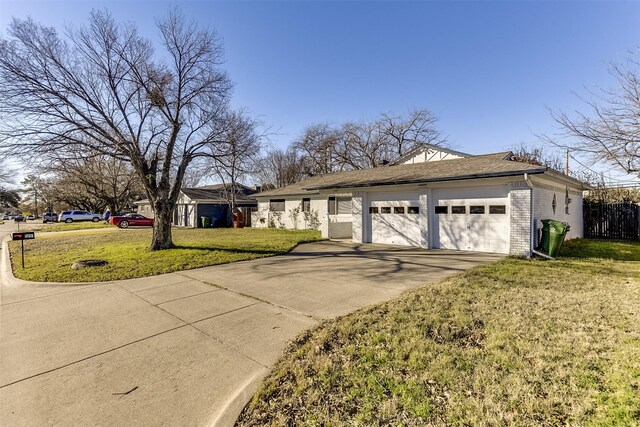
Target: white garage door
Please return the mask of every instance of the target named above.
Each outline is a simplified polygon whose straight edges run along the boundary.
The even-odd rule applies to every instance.
[[[508,189],[500,187],[493,187],[473,190],[434,190],[432,194],[434,210],[432,213],[433,225],[430,229],[434,230],[433,243],[436,248],[502,253],[509,253],[510,227],[509,214]]]
[[[372,243],[412,246],[420,246],[421,237],[419,204],[418,200],[379,200],[377,201],[371,201],[368,212],[371,226],[371,239]]]

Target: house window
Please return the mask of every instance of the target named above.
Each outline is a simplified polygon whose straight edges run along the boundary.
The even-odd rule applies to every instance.
[[[555,193],[554,193],[552,201],[552,208],[554,215],[556,212],[557,203],[556,201],[556,197]]]
[[[394,213],[397,214],[403,214],[405,213],[405,209],[404,207],[400,207],[396,206],[395,208],[394,206]]]
[[[390,214],[391,212],[391,207],[385,206],[387,207],[381,207],[380,209],[382,214]]]
[[[484,214],[485,212],[485,206],[470,206],[470,214]]]
[[[379,208],[377,207],[370,207],[369,209],[369,213],[372,214],[378,214],[379,212]]]
[[[303,198],[302,201],[302,212],[310,212],[310,198]]]
[[[331,196],[331,197],[328,198],[328,214],[331,215],[335,215],[336,213],[336,197]]]
[[[410,206],[409,208],[408,206],[407,213],[410,214],[419,214],[419,207],[417,206]]]
[[[352,212],[352,202],[351,197],[337,197],[337,213],[340,214],[351,214]]]
[[[502,214],[506,214],[506,206],[504,205],[490,205],[489,208],[489,214],[498,214],[498,215]]]
[[[452,206],[451,209],[451,213],[454,214],[466,214],[466,206]]]
[[[271,211],[285,212],[285,200],[283,199],[271,199],[269,207]]]
[[[438,214],[448,214],[448,206],[435,206],[435,213]]]
[[[336,197],[332,196],[328,198],[328,209],[329,215],[352,214],[352,202],[351,197]]]

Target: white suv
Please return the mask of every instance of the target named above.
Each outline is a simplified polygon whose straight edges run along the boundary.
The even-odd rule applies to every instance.
[[[86,211],[78,210],[73,211],[63,211],[60,215],[58,221],[63,222],[70,223],[76,221],[88,221],[99,222],[102,218],[102,216],[98,214],[90,213]]]

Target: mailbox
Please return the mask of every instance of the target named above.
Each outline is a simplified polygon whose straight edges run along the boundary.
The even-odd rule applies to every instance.
[[[35,239],[35,232],[14,232],[12,235],[12,239],[15,240],[28,240]]]

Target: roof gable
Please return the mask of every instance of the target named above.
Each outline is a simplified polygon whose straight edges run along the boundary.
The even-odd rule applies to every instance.
[[[471,157],[472,155],[434,145],[425,143],[417,146],[388,165],[394,165],[409,164],[430,162],[444,160],[448,160],[460,158]]]

